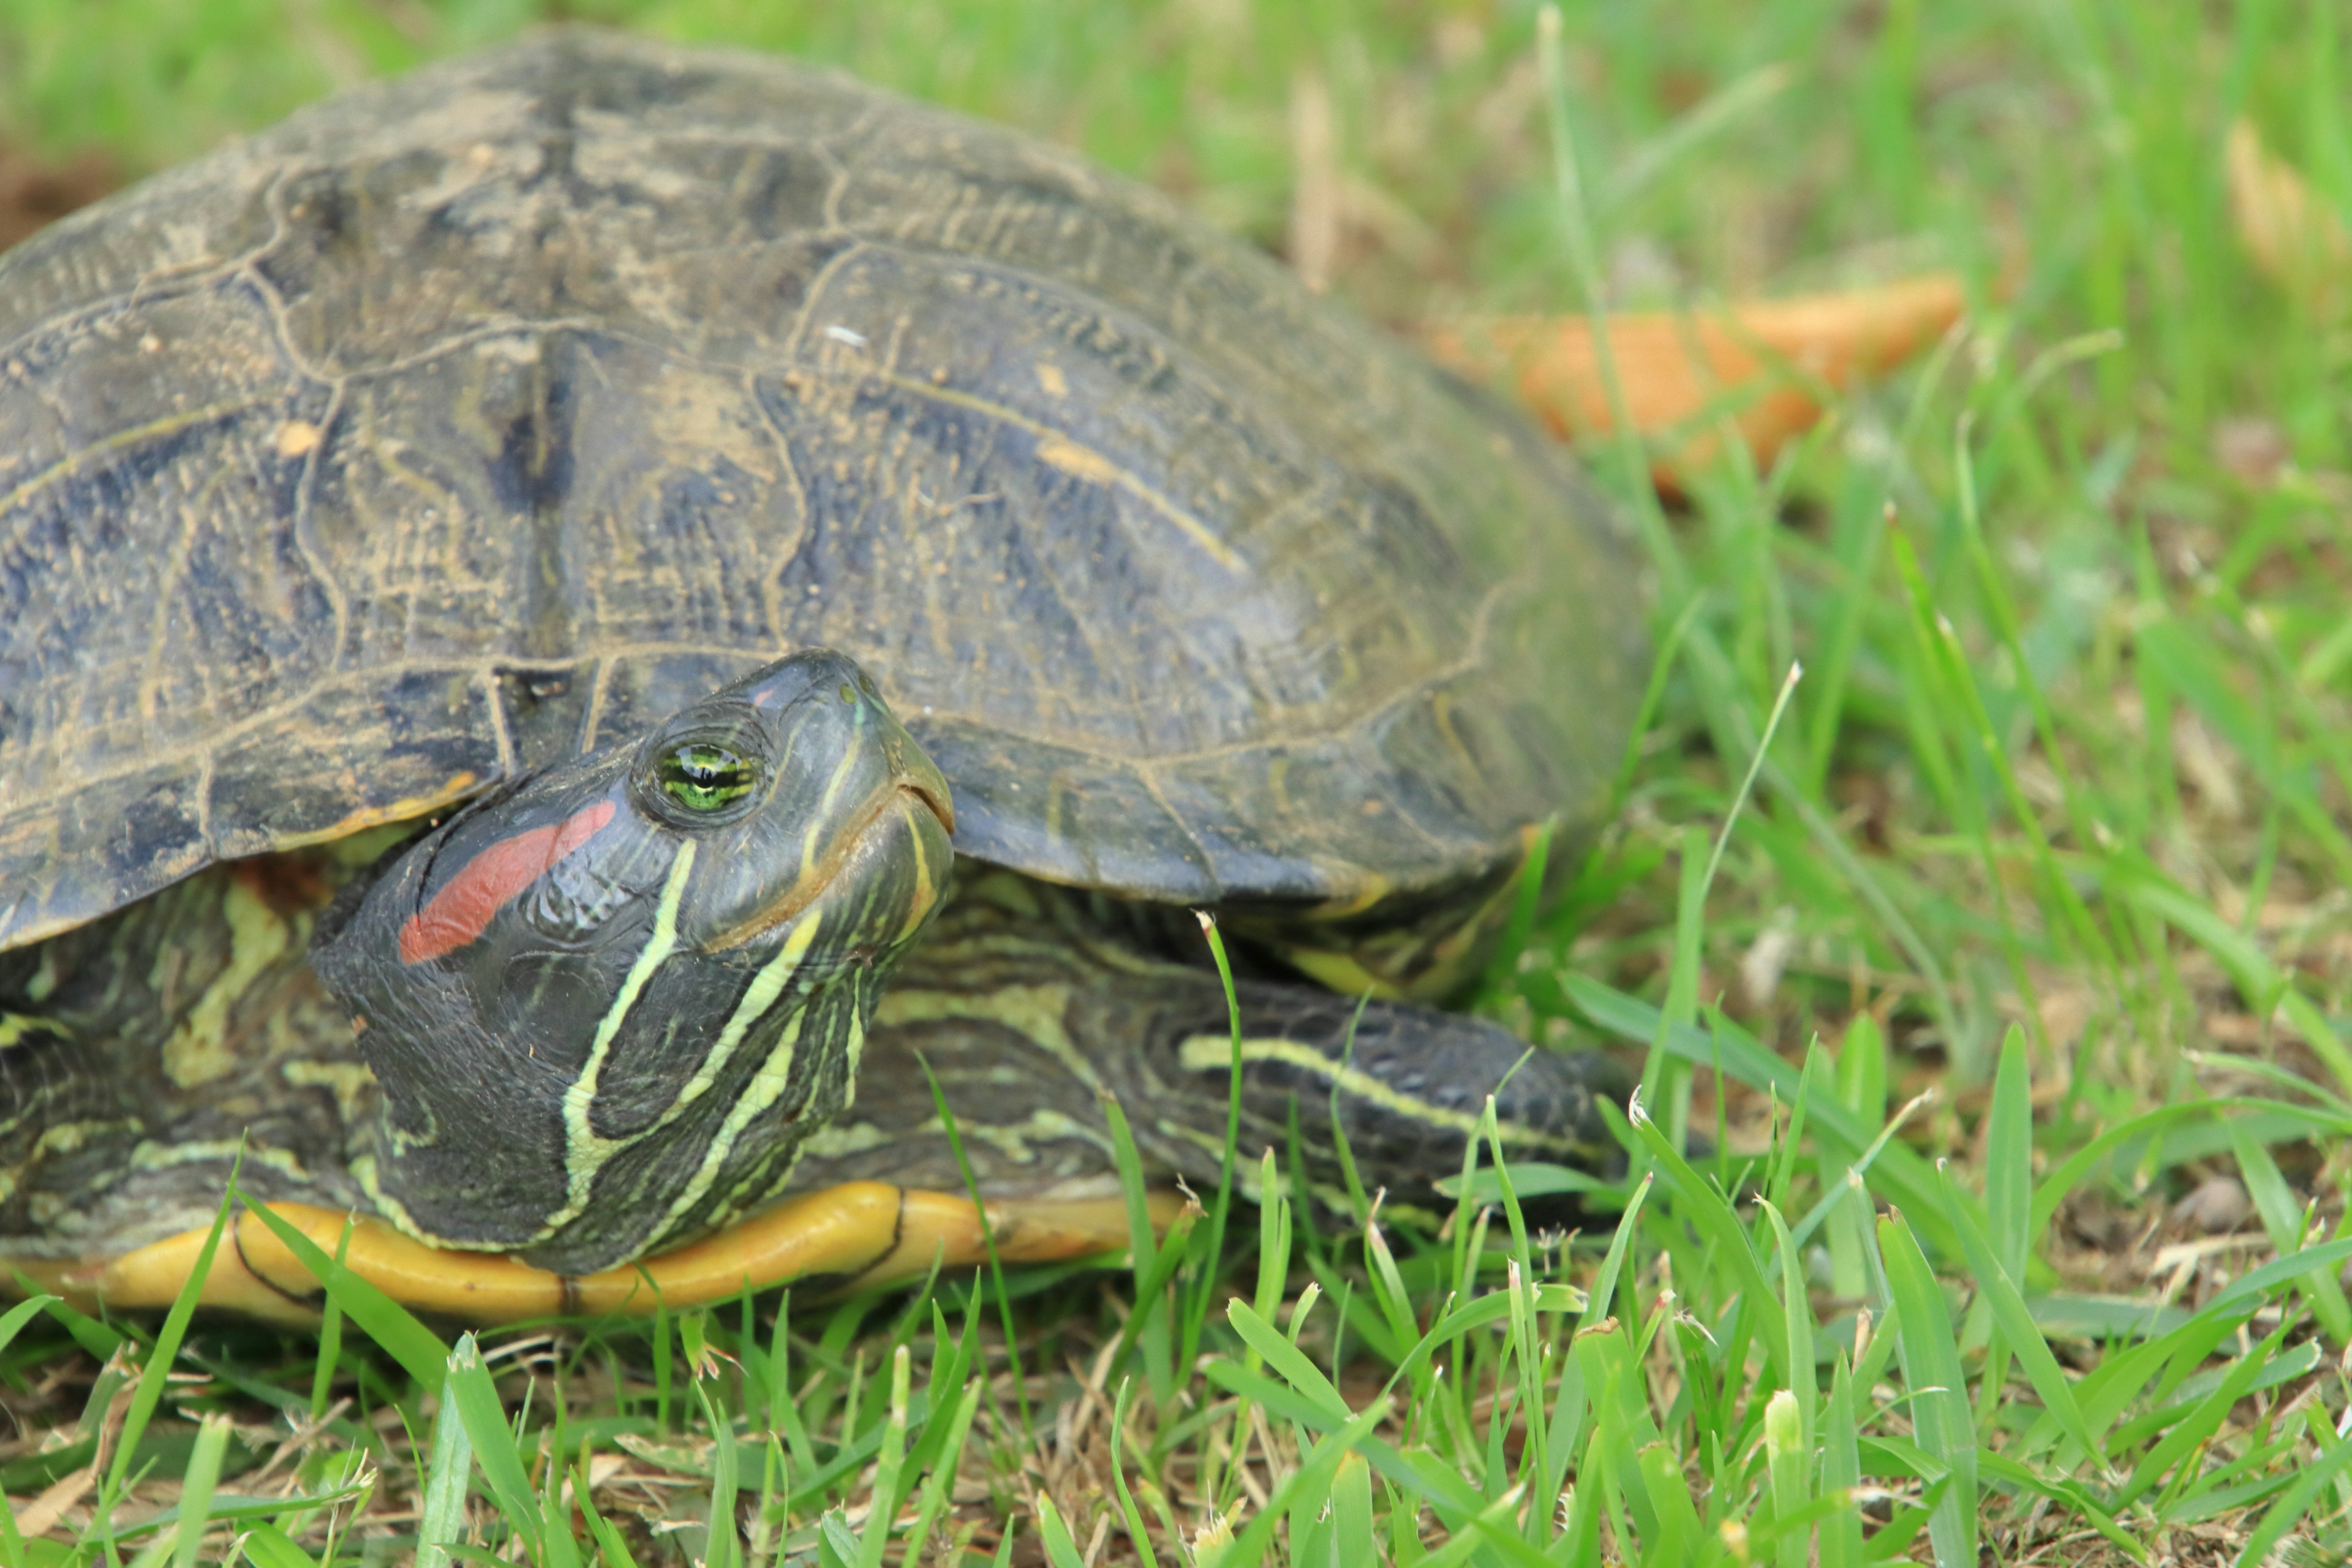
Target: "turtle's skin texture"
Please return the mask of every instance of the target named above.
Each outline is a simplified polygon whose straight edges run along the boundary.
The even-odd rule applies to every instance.
[[[680,1241],[791,1185],[869,1177],[958,1188],[915,1051],[935,1067],[991,1193],[1102,1192],[1110,1166],[1097,1092],[1118,1092],[1160,1173],[1213,1173],[1224,1123],[1227,1006],[1189,909],[1217,912],[1243,972],[1245,1142],[1281,1143],[1301,1088],[1311,1177],[1328,1179],[1330,1100],[1370,1179],[1409,1187],[1458,1167],[1464,1130],[1525,1048],[1500,1029],[1426,1008],[1477,971],[1540,833],[1561,868],[1595,828],[1646,671],[1641,586],[1608,510],[1531,428],[1163,201],[1048,145],[776,60],[569,28],[341,96],[58,223],[0,260],[0,1250],[103,1258],[202,1221],[240,1132],[253,1192],[374,1213],[431,1243],[506,1250],[569,1275]],[[866,724],[840,756],[896,735],[877,800],[952,793],[953,876],[829,822],[790,747],[758,774],[861,910],[825,928],[861,978],[824,1022],[803,996],[737,1031],[768,1047],[788,1023],[837,1081],[729,1153],[731,1194],[653,1219],[710,1147],[712,1115],[745,1092],[711,1053],[747,994],[744,969],[689,982],[713,941],[658,913],[661,880],[598,882],[619,938],[569,1004],[515,994],[524,956],[587,941],[572,825],[601,798],[666,867],[693,835],[656,779],[679,716],[842,671]],[[1538,1055],[1508,1079],[1504,1119],[1538,1155],[1591,1150],[1595,1059]],[[483,848],[526,842],[548,852],[475,926],[420,960],[401,932]],[[635,1184],[575,1164],[586,1120],[621,1114],[575,1068],[639,1049],[635,1112],[666,1129]],[[712,837],[666,906],[683,921],[721,865],[776,893],[816,874],[761,865],[746,830]],[[676,979],[657,1042],[635,1047],[629,997]],[[583,1029],[528,1086],[511,1069],[575,1014]],[[462,1057],[434,985],[501,1055]],[[576,1123],[569,1154],[520,1153],[556,1115]]]

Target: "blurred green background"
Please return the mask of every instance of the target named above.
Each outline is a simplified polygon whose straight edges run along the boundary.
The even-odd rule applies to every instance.
[[[349,82],[485,44],[552,16],[642,28],[679,40],[736,42],[837,64],[900,91],[1034,130],[1185,196],[1213,221],[1280,247],[1291,206],[1303,78],[1320,79],[1348,221],[1349,285],[1386,313],[1465,294],[1526,303],[1560,302],[1566,292],[1531,43],[1535,6],[1521,0],[1378,4],[1234,0],[913,0],[892,4],[737,0],[10,0],[0,7],[0,130],[47,153],[100,144],[134,173],[182,158]],[[1710,289],[1748,291],[1885,263],[1905,249],[1984,269],[2032,235],[2044,269],[2080,280],[2085,318],[2112,321],[2226,281],[2214,147],[2230,115],[2249,107],[2286,151],[2327,150],[2315,172],[2339,185],[2348,175],[2329,49],[2299,47],[2333,29],[2332,8],[2256,3],[2226,8],[2109,4],[1665,0],[1665,4],[1567,5],[1572,114],[1619,295],[1661,298]],[[2102,253],[2154,219],[2174,226],[2167,258]]]

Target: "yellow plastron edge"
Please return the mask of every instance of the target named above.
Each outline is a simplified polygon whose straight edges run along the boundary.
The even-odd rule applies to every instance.
[[[816,1275],[854,1289],[919,1279],[938,1261],[943,1269],[973,1266],[988,1256],[977,1209],[966,1196],[853,1182],[783,1201],[716,1235],[634,1264],[580,1278],[557,1275],[504,1255],[430,1247],[377,1220],[300,1204],[275,1204],[273,1211],[331,1257],[350,1224],[345,1266],[407,1308],[483,1325],[560,1315],[650,1314],[659,1304],[689,1307]],[[315,1320],[320,1285],[298,1258],[259,1219],[239,1212],[217,1247],[200,1303],[282,1322]],[[194,1266],[207,1231],[192,1230],[103,1262],[32,1261],[22,1269],[37,1285],[84,1308],[158,1309],[173,1303]],[[1006,1200],[987,1205],[998,1257],[1009,1264],[1061,1261],[1124,1248],[1129,1241],[1123,1199]],[[1153,1226],[1163,1231],[1181,1206],[1176,1194],[1153,1193],[1149,1203]]]

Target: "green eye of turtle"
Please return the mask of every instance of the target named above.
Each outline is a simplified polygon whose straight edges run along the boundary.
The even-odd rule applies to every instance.
[[[736,753],[715,744],[694,742],[677,747],[662,759],[656,771],[663,792],[692,812],[706,813],[719,811],[751,793],[759,780],[755,764]]]

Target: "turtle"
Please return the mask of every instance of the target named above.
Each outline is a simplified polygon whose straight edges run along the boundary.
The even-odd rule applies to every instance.
[[[1524,899],[1555,891],[1602,823],[1649,670],[1640,558],[1616,514],[1559,447],[1511,411],[1158,195],[1045,142],[780,58],[565,26],[341,94],[80,211],[0,257],[0,1264],[71,1299],[131,1309],[172,1301],[225,1218],[202,1301],[296,1319],[320,1301],[313,1244],[404,1303],[478,1321],[672,1306],[799,1278],[862,1287],[975,1260],[1073,1258],[1128,1245],[1127,1148],[1162,1223],[1238,1149],[1285,1151],[1283,1181],[1427,1204],[1491,1100],[1508,1157],[1591,1165],[1612,1147],[1601,1105],[1625,1087],[1605,1054],[1543,1048],[1455,1009]]]

